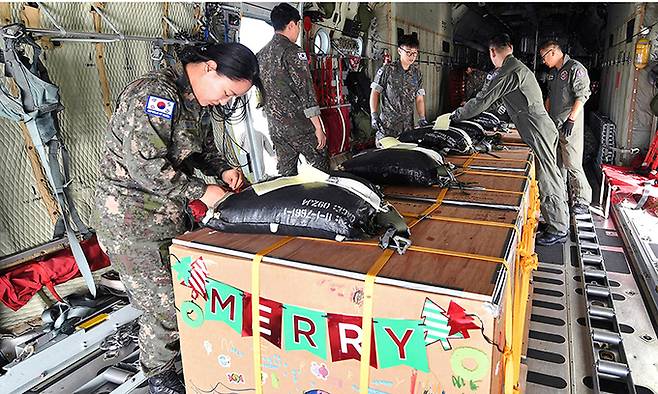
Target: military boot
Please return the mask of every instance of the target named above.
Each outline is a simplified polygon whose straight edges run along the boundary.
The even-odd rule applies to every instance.
[[[148,378],[149,390],[149,394],[185,394],[185,388],[183,383],[180,379],[174,367],[172,367],[155,376]]]

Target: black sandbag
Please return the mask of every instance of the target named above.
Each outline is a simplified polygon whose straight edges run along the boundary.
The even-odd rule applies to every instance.
[[[495,131],[501,126],[501,122],[499,118],[495,115],[491,113],[487,112],[483,112],[475,117],[468,120],[478,124],[482,126],[486,130],[491,131]]]
[[[481,140],[481,139],[485,137],[484,128],[479,124],[470,120],[464,120],[460,121],[451,121],[450,126],[462,130],[467,133],[474,144]]]
[[[225,232],[287,235],[292,236],[304,236],[338,240],[347,239],[364,239],[379,233],[382,229],[393,227],[399,235],[408,236],[408,229],[399,213],[383,199],[383,195],[377,187],[368,181],[348,173],[332,172],[329,181],[286,186],[263,194],[259,196],[251,186],[240,193],[229,195],[213,209],[203,222],[205,226]],[[338,178],[347,178],[358,181],[379,197],[381,203],[377,208],[356,193],[331,183]]]
[[[473,147],[471,138],[467,133],[460,129],[451,127],[447,130],[435,130],[430,126],[404,132],[397,138],[402,142],[415,143],[422,147],[434,150],[442,154],[453,153],[465,154],[471,152]]]
[[[391,149],[381,149],[364,152],[341,164],[341,168],[345,171],[366,179],[376,184],[399,185],[415,185],[430,186],[434,185],[445,186],[452,180],[449,168],[421,151],[416,150],[389,148]]]

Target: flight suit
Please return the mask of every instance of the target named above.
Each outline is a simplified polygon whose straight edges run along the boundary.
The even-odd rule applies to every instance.
[[[581,101],[584,105],[590,96],[590,81],[586,68],[579,62],[564,54],[563,66],[559,70],[553,67],[548,76],[549,115],[556,125],[557,129],[561,130],[564,123],[567,119],[575,101]],[[582,166],[584,142],[584,109],[581,109],[575,120],[571,135],[567,137],[559,132],[559,145],[563,167],[567,170],[568,178],[575,203],[589,205],[592,198],[592,190],[588,182]]]
[[[540,193],[541,211],[547,226],[546,231],[553,234],[562,235],[568,233],[568,207],[566,201],[565,184],[559,170],[556,157],[558,133],[544,106],[540,88],[532,72],[521,62],[512,55],[508,55],[500,68],[492,73],[490,81],[475,97],[453,112],[451,119],[462,120],[471,118],[481,113],[498,99],[502,99],[509,115],[516,126],[523,141],[533,149],[536,159],[536,173]]]
[[[194,170],[199,168],[205,175],[218,177],[231,167],[216,148],[211,124],[202,121],[207,110],[198,104],[182,65],[178,65],[164,70],[151,72],[133,82],[121,93],[105,134],[105,151],[101,156],[95,202],[96,213],[91,219],[99,240],[105,248],[126,289],[132,305],[141,311],[139,336],[140,362],[146,376],[151,377],[169,369],[178,353],[178,332],[168,249],[172,238],[184,233],[186,216],[184,209],[188,201],[202,197],[208,187],[203,180],[194,176]]]
[[[377,130],[376,141],[387,136],[398,137],[402,132],[414,129],[414,111],[416,104],[416,97],[426,95],[423,86],[422,75],[417,65],[413,64],[405,71],[399,60],[392,63],[384,65],[378,70],[370,87],[381,94],[381,106],[380,117],[384,130]]]
[[[315,128],[309,118],[319,116],[320,112],[310,74],[306,53],[297,45],[281,34],[274,34],[272,40],[261,49],[257,55],[260,69],[260,75],[266,95],[264,106],[271,138],[277,157],[277,168],[281,176],[296,175],[299,155],[303,154],[309,164],[325,172],[329,170],[327,147],[317,151],[317,139],[315,135]]]

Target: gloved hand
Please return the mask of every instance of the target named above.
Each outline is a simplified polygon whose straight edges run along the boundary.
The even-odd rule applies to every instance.
[[[562,127],[562,132],[565,137],[569,137],[571,134],[572,133],[575,122],[575,121],[568,118],[563,124]]]
[[[382,128],[382,124],[381,122],[379,113],[375,112],[372,112],[371,115],[371,127],[375,130],[379,130]]]
[[[427,118],[423,117],[419,119],[418,123],[418,127],[422,127],[427,126],[430,124],[426,119]]]

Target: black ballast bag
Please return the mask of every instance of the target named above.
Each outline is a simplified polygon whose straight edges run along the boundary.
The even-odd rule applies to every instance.
[[[415,143],[422,147],[434,150],[443,154],[452,153],[465,154],[470,153],[473,149],[473,144],[469,135],[461,129],[451,127],[447,130],[435,130],[430,126],[404,132],[397,138],[402,142],[411,143]]]
[[[224,232],[270,234],[314,237],[341,241],[345,239],[365,239],[377,234],[384,228],[394,228],[397,234],[408,237],[408,229],[398,212],[384,200],[382,195],[375,186],[366,181],[348,174],[334,175],[324,182],[313,182],[289,185],[258,195],[252,186],[238,194],[230,194],[216,205],[206,216],[203,221],[205,226]],[[336,182],[360,182],[362,195],[336,184]],[[369,194],[369,199],[362,196]]]
[[[483,112],[473,118],[468,120],[474,122],[482,126],[485,130],[494,131],[501,127],[502,123],[499,118],[495,115],[491,113],[487,112]]]
[[[451,172],[448,167],[422,152],[417,150],[390,148],[364,152],[341,164],[342,169],[376,184],[399,185],[415,185],[430,186],[434,185],[445,186],[452,180]]]

